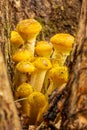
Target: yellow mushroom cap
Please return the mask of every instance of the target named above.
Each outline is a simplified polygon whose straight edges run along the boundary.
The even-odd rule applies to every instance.
[[[30,73],[34,72],[35,68],[33,64],[31,62],[27,61],[22,61],[20,62],[16,65],[16,69],[20,72],[25,73]]]
[[[37,55],[42,56],[50,56],[52,52],[52,45],[45,41],[39,41],[36,45],[35,50]]]
[[[60,85],[61,84],[66,83],[68,80],[69,73],[68,72],[68,68],[66,66],[62,66],[56,65],[56,66],[52,68],[49,72],[49,76],[53,81],[54,82],[55,82]]]
[[[16,97],[19,98],[19,97],[22,98],[29,96],[33,91],[32,86],[30,84],[26,83],[23,83],[17,88],[16,93]]]
[[[36,58],[36,59],[33,64],[34,64],[35,67],[39,69],[46,70],[50,69],[52,67],[51,63],[49,59],[45,57],[40,57]]]
[[[26,40],[31,40],[35,38],[39,33],[41,31],[42,27],[40,23],[34,19],[26,19],[21,21],[20,21],[17,26],[16,29],[22,37]]]
[[[11,36],[10,40],[12,44],[16,45],[20,45],[24,43],[24,40],[23,39],[18,32],[14,31],[11,32]]]
[[[30,51],[27,49],[20,49],[14,53],[12,57],[12,60],[16,62],[18,62],[26,60],[30,61],[32,59],[32,55]]]
[[[31,93],[28,97],[28,101],[31,106],[37,106],[33,109],[39,109],[43,107],[44,107],[44,106],[47,102],[45,96],[45,95],[40,92],[35,92]]]
[[[65,33],[60,33],[55,35],[50,39],[51,43],[55,46],[54,47],[61,51],[71,51],[72,47],[72,45],[74,42],[74,37],[72,35]]]
[[[40,119],[41,119],[41,115],[42,113],[40,113],[45,106],[45,105],[47,105],[47,100],[46,100],[45,95],[40,92],[36,92],[35,91],[28,96],[27,100],[30,105],[31,108],[31,111],[30,111],[30,120],[29,120],[29,124],[34,125],[37,123],[37,121],[41,121]],[[41,114],[39,115],[39,113]],[[44,111],[43,111],[44,112]],[[39,116],[39,117],[38,116]]]

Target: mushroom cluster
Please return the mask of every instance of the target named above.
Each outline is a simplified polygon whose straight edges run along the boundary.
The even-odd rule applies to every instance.
[[[72,45],[74,42],[74,38],[72,35],[64,33],[60,33],[55,35],[48,41],[36,41],[36,38],[39,34],[42,29],[42,27],[40,23],[34,19],[26,19],[21,21],[17,24],[17,25],[14,31],[11,32],[10,43],[11,41],[12,51],[12,60],[14,63],[14,78],[13,85],[15,93],[15,99],[24,99],[22,100],[21,101],[22,109],[23,113],[27,115],[29,118],[29,124],[37,124],[41,122],[43,113],[47,110],[48,106],[48,97],[52,92],[55,89],[60,87],[64,84],[67,83],[69,74],[68,72],[68,68],[64,65],[64,63],[67,57],[72,49]]]

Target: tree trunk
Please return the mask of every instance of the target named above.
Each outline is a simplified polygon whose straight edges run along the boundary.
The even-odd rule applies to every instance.
[[[71,57],[70,70],[71,68],[70,78],[68,83],[66,87],[66,91],[68,92],[68,95],[64,104],[64,106],[62,112],[62,122],[61,129],[64,130],[87,130],[87,0],[83,0],[81,14],[80,22],[79,26],[79,30],[77,36],[76,42]]]
[[[7,71],[9,79],[10,84],[12,85],[13,74],[13,70],[12,65],[10,53],[11,53],[10,40],[9,41],[10,35],[10,31],[14,29],[16,25],[20,20],[28,18],[34,18],[38,20],[42,25],[43,26],[43,30],[42,31],[38,37],[37,40],[49,40],[52,35],[59,32],[67,32],[75,36],[76,35],[79,19],[81,3],[81,1],[79,0],[55,0],[14,0],[1,0],[0,3],[0,11],[1,15],[0,20],[0,29],[1,27],[0,33],[1,33],[0,37],[1,49],[3,53],[5,61],[7,67]],[[0,108],[2,113],[1,114],[1,115],[6,114],[3,116],[7,118],[6,119],[1,118],[1,128],[6,129],[4,126],[8,127],[8,129],[12,129],[16,127],[16,129],[20,130],[20,125],[17,118],[17,123],[16,121],[17,113],[16,115],[15,109],[12,98],[10,99],[11,96],[10,95],[11,92],[9,87],[8,80],[6,74],[5,65],[4,68],[2,62],[4,61],[0,59],[1,69],[0,76],[1,82],[2,80],[1,89],[1,94],[5,95],[3,96],[1,96],[0,99],[0,103],[1,107]],[[13,108],[13,110],[12,111],[10,104],[9,106],[9,101],[11,101]],[[3,84],[4,84],[5,89],[2,88],[3,86]],[[12,117],[11,112],[13,112],[14,113]],[[2,73],[5,76],[3,77],[2,78]],[[2,58],[2,54],[0,53],[1,58]],[[6,117],[7,114],[8,115],[9,112],[9,116]],[[8,92],[9,94],[5,93]],[[14,120],[14,125],[13,123]],[[5,125],[4,123],[5,121]]]
[[[5,66],[3,57],[1,52],[1,48],[0,50],[0,130],[21,130],[20,124],[18,118],[16,109],[14,103],[11,90],[8,80],[6,66]]]

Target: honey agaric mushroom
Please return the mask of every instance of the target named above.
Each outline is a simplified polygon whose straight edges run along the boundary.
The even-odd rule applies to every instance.
[[[18,32],[14,31],[12,31],[11,34],[10,40],[12,52],[10,53],[14,54],[14,53],[20,46],[24,44],[24,40],[23,39]]]
[[[19,46],[23,44],[24,44],[24,40],[23,39],[18,32],[14,31],[11,32],[11,36],[10,40],[11,44],[15,45],[13,46],[17,45],[15,46]]]
[[[18,87],[15,93],[15,98],[17,99],[21,98],[19,99],[22,99],[24,100],[21,100],[22,110],[24,114],[25,112],[28,117],[30,114],[30,106],[28,102],[27,102],[27,97],[33,92],[33,90],[32,86],[28,83],[24,83],[26,82],[23,83],[19,86]],[[26,98],[25,100],[24,98],[25,98]]]
[[[35,71],[35,67],[34,66],[31,62],[27,61],[23,61],[19,62],[16,66],[16,68],[19,72],[24,73],[31,73]]]
[[[65,83],[67,83],[69,74],[68,69],[66,66],[62,66],[56,65],[56,66],[51,69],[50,68],[49,74],[49,78],[51,78],[51,83],[53,80],[53,87],[51,86],[53,89],[54,87],[54,89],[59,87]],[[49,87],[48,90],[50,89]]]
[[[31,51],[30,53],[29,49],[25,48],[22,48],[18,50],[13,54],[12,59],[14,62],[18,62],[26,60],[30,61],[33,57],[32,56]]]
[[[46,104],[47,106],[47,101],[44,95],[45,94],[43,94],[40,92],[35,92],[31,93],[28,97],[27,100],[30,105],[31,109],[30,114],[30,124],[32,125],[37,124],[37,121],[40,122],[40,120],[36,120],[41,118],[40,117],[41,116],[43,116],[41,115],[45,112],[45,108],[40,116],[39,114],[40,113],[45,106]],[[39,116],[39,117],[38,119],[38,114]]]
[[[35,49],[36,54],[41,57],[45,57],[50,58],[53,52],[53,48],[52,44],[46,41],[40,41],[38,42],[37,43]],[[46,91],[47,89],[48,83],[49,85],[48,75],[46,74],[44,82],[44,86],[42,91],[46,90],[44,91]]]
[[[36,72],[35,70],[33,74],[32,72],[30,84],[33,86],[35,91],[41,91],[42,90],[45,77],[47,71],[52,67],[51,63],[49,59],[45,57],[40,57],[36,58],[36,59],[33,63],[36,68]]]
[[[49,58],[51,55],[53,51],[52,46],[51,44],[46,41],[41,41],[37,42],[35,49],[36,54],[41,57],[45,57]]]
[[[31,62],[27,61],[23,61],[19,62],[16,66],[16,72],[14,78],[14,86],[16,87],[22,83],[25,82],[29,82],[29,80],[30,74],[34,72],[35,71],[35,67],[34,66]]]
[[[26,82],[22,83],[21,86],[20,84],[16,90],[15,94],[16,98],[24,98],[30,95],[33,91],[33,90],[32,86],[28,83],[24,83]]]
[[[70,53],[70,52],[72,49],[72,45],[74,42],[74,37],[72,35],[65,33],[61,33],[57,34],[52,37],[51,36],[50,42],[53,44],[54,48],[55,49],[52,57],[57,60],[60,65],[64,65],[64,63],[67,57]]]
[[[27,19],[20,21],[17,25],[16,29],[18,32],[23,38],[26,42],[27,43],[29,43],[31,53],[34,55],[34,50],[36,38],[40,31],[41,31],[42,27],[40,23],[34,19]]]

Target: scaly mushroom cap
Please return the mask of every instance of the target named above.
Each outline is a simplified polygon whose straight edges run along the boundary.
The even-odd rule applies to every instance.
[[[26,19],[21,21],[20,21],[17,26],[16,29],[19,33],[25,40],[32,41],[32,39],[36,38],[36,37],[39,33],[41,31],[42,27],[40,23],[34,19]]]
[[[36,58],[36,59],[33,63],[35,67],[39,69],[46,70],[50,69],[52,67],[51,63],[49,59],[45,57],[40,57]]]
[[[70,52],[72,48],[72,44],[74,43],[74,37],[73,36],[69,34],[60,33],[55,35],[50,39],[50,40],[52,44],[53,44],[55,49],[59,50],[61,53],[61,51],[64,52]]]
[[[23,83],[17,88],[16,92],[15,96],[16,94],[16,98],[20,98],[18,97],[23,98],[29,96],[33,91],[33,89],[31,85],[27,83]]]
[[[35,67],[34,66],[31,62],[27,61],[23,61],[19,62],[16,66],[16,68],[19,72],[24,73],[31,73],[35,71]]]
[[[68,80],[69,73],[68,72],[68,68],[66,66],[62,66],[56,65],[56,66],[52,68],[49,72],[49,76],[53,81],[54,82],[60,86],[61,85],[64,83],[66,83]]]
[[[34,92],[30,94],[28,98],[29,105],[30,104],[33,108],[35,106],[34,110],[35,109],[39,109],[44,107],[47,102],[45,97],[44,94],[43,94],[40,92]]]
[[[14,31],[12,31],[11,34],[10,42],[15,45],[21,46],[19,45],[24,44],[24,41],[18,32]]]
[[[52,53],[52,45],[45,41],[40,41],[36,44],[35,51],[38,56],[43,56],[41,57],[45,56],[43,57],[49,57]]]
[[[26,60],[30,61],[32,59],[32,55],[30,51],[27,49],[21,49],[23,48],[20,49],[13,54],[12,59],[14,62],[18,62]]]

